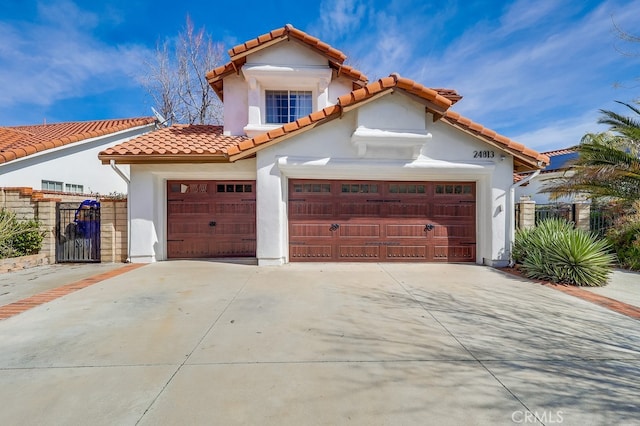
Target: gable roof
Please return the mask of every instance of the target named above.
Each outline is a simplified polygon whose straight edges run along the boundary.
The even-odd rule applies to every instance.
[[[298,42],[327,58],[329,66],[336,72],[337,76],[344,76],[352,80],[355,88],[364,86],[368,81],[366,75],[352,67],[344,64],[347,56],[340,51],[312,36],[294,27],[290,24],[286,24],[285,26],[274,30],[231,48],[227,51],[231,61],[208,72],[206,78],[212,88],[222,101],[223,99],[223,78],[231,74],[238,73],[245,63],[248,55],[284,41],[293,41]]]
[[[156,120],[152,117],[89,121],[81,122],[69,122],[35,125],[0,127],[0,164],[37,153],[88,139],[107,135],[141,126],[153,124]]]
[[[339,97],[336,105],[330,106],[275,129],[251,138],[244,136],[224,136],[218,125],[199,128],[196,133],[190,133],[183,127],[174,126],[139,137],[99,153],[99,157],[104,164],[112,160],[125,163],[144,162],[156,162],[235,161],[252,156],[258,151],[342,116],[342,114],[395,91],[401,91],[415,100],[425,105],[426,110],[433,114],[434,121],[439,119],[514,156],[514,171],[540,168],[539,163],[545,164],[549,163],[549,158],[514,141],[449,110],[453,102],[447,95],[452,96],[455,91],[447,91],[443,94],[437,90],[428,88],[411,80],[393,74]],[[147,146],[152,138],[157,138],[157,148]],[[164,147],[165,152],[160,152],[160,146]]]

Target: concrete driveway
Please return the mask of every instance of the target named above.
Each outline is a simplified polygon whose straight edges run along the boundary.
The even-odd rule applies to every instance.
[[[444,424],[562,424],[569,425],[638,424],[640,417],[640,321],[560,292],[477,265],[349,264],[294,264],[273,268],[215,262],[175,261],[148,265],[100,282],[0,322],[0,424],[182,425],[193,424],[325,425],[348,424],[379,425]]]

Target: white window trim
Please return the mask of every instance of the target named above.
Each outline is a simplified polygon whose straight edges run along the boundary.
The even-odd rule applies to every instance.
[[[311,113],[312,113],[318,110],[317,105],[317,94],[314,90],[306,89],[264,89],[262,92],[263,96],[262,97],[264,108],[264,112],[261,117],[264,117],[263,125],[271,125],[282,126],[287,123],[267,123],[267,101],[266,92],[271,91],[286,91],[288,94],[289,107],[290,107],[291,97],[291,92],[307,92],[311,93]],[[303,116],[310,115],[307,114]]]

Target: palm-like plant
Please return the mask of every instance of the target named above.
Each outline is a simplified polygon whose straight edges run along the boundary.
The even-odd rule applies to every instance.
[[[571,172],[566,174],[565,178],[547,186],[544,192],[550,192],[557,197],[567,194],[587,193],[591,198],[604,197],[611,198],[626,202],[631,202],[640,199],[640,120],[632,117],[627,117],[611,111],[602,110],[603,116],[598,122],[611,125],[610,132],[591,134],[586,134],[575,148],[579,155],[577,160],[572,164]],[[640,118],[640,109],[629,104],[621,103],[629,108]]]

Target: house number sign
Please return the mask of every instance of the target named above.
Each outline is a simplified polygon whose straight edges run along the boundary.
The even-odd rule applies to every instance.
[[[482,151],[473,151],[473,158],[494,158],[495,156],[495,151],[489,150],[484,150]]]

